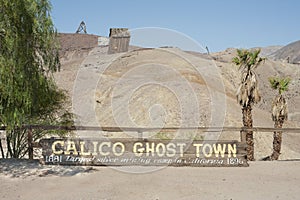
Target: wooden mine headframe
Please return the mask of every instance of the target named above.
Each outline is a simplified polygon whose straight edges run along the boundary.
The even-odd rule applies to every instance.
[[[110,29],[109,40],[109,45],[108,54],[112,54],[116,53],[127,52],[129,48],[130,37],[130,33],[127,28],[112,28]]]

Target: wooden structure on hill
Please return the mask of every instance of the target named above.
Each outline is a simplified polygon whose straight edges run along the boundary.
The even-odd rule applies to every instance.
[[[86,27],[86,25],[84,21],[82,21],[79,26],[76,32],[76,34],[80,33],[84,33],[87,34]]]
[[[127,28],[112,28],[110,29],[109,40],[109,45],[108,54],[112,54],[117,53],[127,52],[129,47],[130,37],[130,33]]]

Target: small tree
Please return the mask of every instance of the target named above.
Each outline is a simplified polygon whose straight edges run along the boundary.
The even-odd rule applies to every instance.
[[[288,117],[288,114],[287,103],[282,93],[288,90],[288,87],[290,82],[290,78],[285,78],[273,77],[268,79],[273,90],[278,90],[278,94],[274,99],[272,105],[272,118],[275,123],[274,124],[274,128],[282,128],[284,121],[286,121]],[[282,137],[282,131],[274,131],[273,140],[273,152],[271,156],[270,155],[269,160],[278,160],[280,153],[281,149]]]
[[[27,143],[25,131],[22,127],[23,124],[46,124],[63,123],[70,120],[64,117],[70,116],[67,111],[62,111],[65,96],[63,91],[59,90],[56,85],[53,78],[52,73],[58,70],[60,66],[58,55],[58,44],[56,40],[56,32],[54,28],[50,14],[51,7],[48,0],[0,0],[0,100],[0,123],[7,127],[6,134],[7,138],[8,154],[6,157],[13,157],[18,158],[24,155]]]
[[[243,120],[243,124],[245,128],[253,128],[252,109],[253,104],[258,103],[261,98],[259,94],[258,87],[258,83],[256,75],[254,71],[261,63],[266,58],[259,57],[260,50],[256,50],[252,51],[237,49],[237,56],[233,58],[232,62],[238,66],[241,73],[241,82],[238,88],[236,96],[238,102],[242,108]],[[254,150],[253,131],[247,131],[241,131],[241,141],[247,143],[247,160],[254,160]]]

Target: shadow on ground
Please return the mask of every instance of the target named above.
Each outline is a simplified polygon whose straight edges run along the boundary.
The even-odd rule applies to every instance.
[[[0,159],[0,175],[2,174],[10,177],[17,178],[24,178],[34,176],[42,177],[51,176],[73,176],[84,173],[90,173],[97,170],[92,167],[88,166],[71,166],[49,165],[43,165],[39,163],[39,160],[35,160],[17,159]]]

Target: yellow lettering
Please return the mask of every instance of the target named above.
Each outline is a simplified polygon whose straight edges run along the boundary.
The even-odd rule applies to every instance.
[[[151,152],[152,157],[153,156],[155,151],[155,147],[154,149],[155,145],[154,143],[151,143],[151,148],[149,144],[150,143],[146,143],[146,155],[149,156],[149,152]]]
[[[187,145],[184,143],[176,143],[178,144],[176,145],[180,147],[180,156],[183,157],[184,151],[184,147]]]
[[[209,144],[204,144],[203,149],[203,153],[205,157],[211,157],[212,155],[213,150],[211,145]],[[208,154],[207,152],[207,147],[209,150]]]
[[[102,142],[99,146],[99,151],[100,155],[107,156],[111,153],[109,151],[107,152],[103,152],[103,146],[111,147],[111,142]]]
[[[80,155],[87,156],[87,155],[91,155],[91,152],[90,151],[86,152],[84,152],[85,147],[83,146],[85,146],[85,142],[83,141],[81,141],[80,144]]]
[[[133,151],[136,156],[141,157],[145,149],[146,148],[142,148],[143,145],[142,143],[138,142],[136,142],[133,147]],[[140,146],[141,148],[137,149],[137,146]]]
[[[194,147],[196,147],[196,157],[200,157],[200,147],[204,146],[202,145],[204,144],[193,144]]]
[[[167,154],[166,152],[167,157],[172,157],[176,155],[176,145],[174,143],[170,143],[166,146],[167,148]]]
[[[97,155],[97,148],[98,142],[93,142],[93,151],[92,155],[95,155],[93,156]]]
[[[233,152],[233,157],[236,157],[237,149],[236,148],[236,144],[233,144],[233,146],[230,144],[228,144],[228,157],[232,157],[231,153],[232,154]]]
[[[164,156],[166,152],[166,148],[164,144],[162,143],[158,143],[156,146],[156,152],[159,157],[163,157]]]
[[[223,145],[219,144],[215,145],[217,144],[213,144],[213,148],[215,153],[215,155],[218,159],[219,155],[220,154],[222,158],[224,158],[226,150],[226,144],[221,144]]]
[[[113,152],[115,156],[120,156],[124,154],[125,150],[125,145],[123,143],[119,142],[118,142],[114,144],[113,147]],[[117,147],[119,146],[121,150],[120,152],[117,152]]]
[[[52,145],[52,150],[53,154],[60,155],[63,153],[63,150],[56,151],[56,145],[59,144],[60,144],[61,147],[64,146],[64,141],[55,141]]]
[[[78,154],[75,144],[76,143],[72,141],[68,141],[66,153],[65,151],[66,156],[67,155],[71,154],[71,151],[73,155],[77,155]]]

